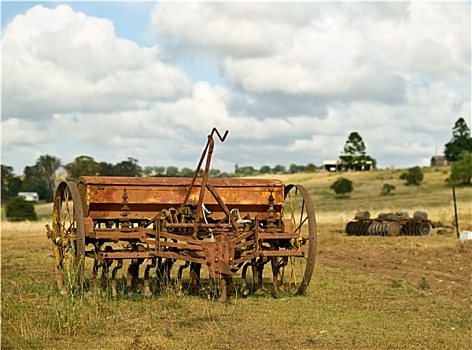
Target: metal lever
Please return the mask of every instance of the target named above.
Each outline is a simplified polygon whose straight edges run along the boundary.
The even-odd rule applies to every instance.
[[[224,142],[227,136],[229,131],[227,129],[225,132],[223,136],[223,138],[221,135],[218,130],[214,127],[211,132],[210,135],[210,137],[213,137],[213,135],[216,131],[216,133],[221,142]]]

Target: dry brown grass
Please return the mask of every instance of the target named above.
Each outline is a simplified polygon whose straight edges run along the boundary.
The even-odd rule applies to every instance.
[[[470,274],[471,266],[466,266],[461,272],[454,262],[471,260],[472,244],[460,245],[451,227],[446,236],[416,237],[349,237],[341,232],[357,210],[371,210],[373,214],[389,210],[424,210],[435,220],[451,223],[453,216],[450,188],[444,187],[443,180],[447,174],[433,171],[426,173],[424,184],[418,188],[407,187],[398,182],[399,170],[346,174],[354,180],[354,191],[349,199],[336,199],[329,187],[339,174],[298,175],[281,179],[286,183],[302,183],[309,189],[314,198],[319,226],[319,254],[315,274],[306,296],[275,299],[268,295],[248,298],[232,297],[228,305],[201,297],[180,295],[170,290],[149,299],[137,294],[131,296],[120,295],[116,300],[100,291],[88,291],[83,297],[59,295],[55,286],[50,246],[43,227],[48,221],[15,224],[2,221],[2,349],[296,349],[469,349],[471,344],[471,314],[470,299],[466,300],[453,293],[447,294],[428,271],[436,272],[435,260],[430,265],[428,259],[436,256],[450,263],[449,281],[462,274]],[[470,189],[462,188],[457,191],[461,229],[471,229]],[[404,273],[399,277],[374,269],[377,260],[389,252],[397,271]],[[397,188],[394,195],[387,198],[378,194],[384,182],[393,183]],[[425,264],[413,280],[404,275],[417,264]]]

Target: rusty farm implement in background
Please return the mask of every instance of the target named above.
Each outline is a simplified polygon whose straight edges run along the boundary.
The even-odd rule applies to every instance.
[[[393,236],[405,235],[412,236],[429,236],[431,233],[434,226],[432,222],[428,218],[427,213],[420,211],[416,211],[411,218],[409,216],[407,212],[385,213],[379,214],[377,218],[371,218],[369,212],[365,211],[356,213],[354,220],[347,223],[346,228],[346,233],[349,235],[363,236],[370,235]],[[441,225],[440,223],[435,225]]]
[[[52,228],[47,225],[48,237],[52,240],[57,284],[61,293],[83,289],[85,285],[96,285],[98,280],[107,284],[114,296],[123,291],[117,286],[118,270],[126,268],[126,293],[140,288],[146,296],[158,291],[166,284],[183,287],[184,273],[188,290],[192,292],[207,290],[227,301],[229,290],[240,292],[243,296],[269,288],[274,294],[285,292],[298,295],[305,293],[311,279],[315,263],[317,234],[313,203],[306,189],[299,185],[285,185],[276,179],[208,178],[214,146],[214,133],[223,143],[229,131],[222,136],[214,127],[192,178],[160,177],[116,177],[84,176],[76,183],[69,181],[60,183],[56,191],[53,211]],[[92,272],[88,280],[84,276],[85,265],[90,265]],[[138,272],[141,266],[145,266],[143,275]],[[205,160],[203,175],[201,170]]]

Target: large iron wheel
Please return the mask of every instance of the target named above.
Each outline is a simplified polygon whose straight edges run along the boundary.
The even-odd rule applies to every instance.
[[[53,250],[55,261],[55,273],[57,284],[61,294],[79,292],[83,289],[85,248],[84,218],[82,205],[77,187],[71,180],[66,182],[61,182],[56,190],[53,210],[52,225],[52,230]]]
[[[298,234],[298,238],[291,240],[289,246],[285,249],[292,250],[297,250],[303,252],[303,257],[278,257],[272,260],[272,268],[278,270],[277,283],[278,291],[289,292],[298,295],[304,294],[310,282],[313,272],[315,264],[317,240],[317,232],[314,208],[312,200],[308,192],[303,186],[290,184],[285,187],[285,196],[283,212],[284,219],[290,221],[291,225],[290,231]],[[286,232],[288,227],[285,227]]]

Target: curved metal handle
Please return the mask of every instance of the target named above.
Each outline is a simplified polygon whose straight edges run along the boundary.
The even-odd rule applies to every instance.
[[[214,127],[211,132],[210,135],[210,137],[213,137],[213,135],[216,131],[216,133],[221,142],[224,142],[227,136],[229,131],[227,129],[225,132],[223,136],[223,138],[221,135],[218,130]]]

